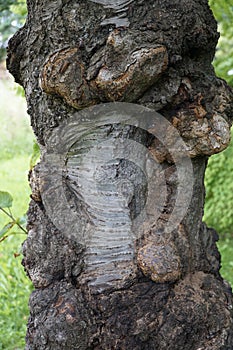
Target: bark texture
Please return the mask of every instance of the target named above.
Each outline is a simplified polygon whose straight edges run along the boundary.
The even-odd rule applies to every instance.
[[[127,133],[143,142],[156,156],[166,173],[166,185],[168,189],[168,199],[159,219],[161,241],[158,241],[158,226],[149,223],[140,238],[134,241],[134,258],[114,263],[122,278],[102,288],[92,288],[92,281],[99,276],[98,271],[88,270],[85,264],[85,255],[88,250],[88,244],[84,245],[76,239],[55,227],[46,211],[41,191],[47,191],[40,178],[40,164],[31,172],[32,199],[28,213],[28,237],[23,246],[24,257],[23,264],[35,287],[30,299],[30,314],[27,333],[27,350],[103,349],[210,350],[233,350],[233,322],[231,289],[219,274],[220,258],[216,245],[217,233],[202,223],[205,190],[203,180],[208,157],[226,148],[230,139],[230,129],[233,106],[232,92],[225,82],[217,78],[211,65],[218,37],[216,23],[206,0],[135,0],[131,1],[45,0],[28,0],[28,16],[25,26],[10,40],[7,64],[16,81],[24,87],[33,129],[44,156],[49,148],[49,134],[63,122],[75,116],[78,110],[88,106],[115,101],[136,103],[159,112],[178,130],[185,141],[192,161],[194,174],[194,187],[193,196],[186,215],[177,229],[168,235],[163,232],[163,225],[168,221],[176,196],[176,169],[166,150],[157,142],[132,130]],[[134,173],[133,164],[120,163],[121,168],[130,176]],[[76,199],[77,210],[85,216],[85,207]],[[80,223],[80,230],[91,221],[88,217]],[[110,130],[102,130],[102,135],[109,135]],[[69,195],[72,191],[72,186],[67,189]]]

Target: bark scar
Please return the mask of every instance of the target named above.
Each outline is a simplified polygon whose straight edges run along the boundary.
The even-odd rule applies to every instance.
[[[97,90],[101,91],[105,98],[110,101],[122,101],[133,102],[143,94],[149,87],[153,85],[162,73],[167,68],[168,60],[167,52],[165,47],[161,46],[156,48],[143,48],[133,52],[130,56],[123,72],[117,72],[116,67],[105,66],[101,68],[97,77],[93,83]]]
[[[126,50],[130,35],[121,36],[121,32],[115,30],[109,36],[105,47],[99,52],[90,59],[89,67],[84,63],[79,48],[65,48],[55,52],[45,62],[40,75],[40,87],[48,94],[54,94],[63,98],[68,104],[77,109],[81,109],[102,102],[119,101],[130,102],[134,102],[157,81],[161,74],[167,69],[168,63],[168,56],[167,49],[163,46],[137,48],[136,46]],[[92,70],[96,72],[93,76]]]

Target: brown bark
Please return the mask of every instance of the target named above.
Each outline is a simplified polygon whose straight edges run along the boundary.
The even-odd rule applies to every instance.
[[[211,65],[218,37],[216,24],[206,0],[89,1],[85,0],[74,1],[28,0],[28,16],[25,26],[9,41],[8,68],[25,90],[32,126],[42,151],[42,162],[31,172],[32,199],[28,213],[28,237],[23,247],[25,268],[35,287],[30,299],[30,316],[28,324],[26,349],[84,349],[229,350],[233,349],[232,290],[219,274],[220,258],[216,245],[218,237],[215,231],[206,227],[202,220],[205,190],[203,180],[208,157],[228,147],[233,106],[232,92],[225,82],[217,78]],[[104,141],[124,139],[126,147],[133,140],[146,149],[164,175],[162,181],[157,173],[148,180],[139,168],[137,159],[117,159],[95,173],[101,190],[97,193],[97,205],[88,203],[81,193],[96,194],[91,190],[81,192],[79,180],[82,173],[82,161],[88,158],[89,150],[101,142],[100,154],[106,152]],[[123,124],[116,112],[105,124],[94,115],[91,121],[89,112],[78,113],[80,109],[113,101],[136,103],[160,113],[169,122],[165,135],[158,122],[155,128],[149,123],[139,127],[135,124]],[[98,197],[99,193],[105,190],[105,178],[115,181],[118,175],[123,181],[120,189],[113,187],[114,199],[122,190],[127,208],[120,212],[129,216],[115,221],[119,207],[115,207],[114,218],[109,220],[109,196]],[[171,153],[176,137],[176,127],[186,144],[186,152],[192,163],[192,174],[183,170],[183,183],[179,184],[179,155]],[[166,227],[177,203],[179,190],[185,194],[193,180],[192,198],[180,205],[180,210],[188,209],[177,226],[168,232]],[[69,221],[69,211],[55,221],[49,209],[60,212],[63,198],[58,195],[63,187],[70,212],[75,213],[78,222]],[[125,244],[113,248],[115,236],[104,236],[101,222],[112,225],[108,232],[116,233],[116,243],[125,240]],[[53,154],[65,152],[65,174],[54,162]],[[145,204],[151,195],[158,199],[158,216],[156,210],[151,214]],[[166,187],[166,197],[161,209],[159,200],[162,186]],[[131,225],[137,233],[121,229],[118,222]],[[134,220],[145,206],[146,215],[136,225]],[[153,185],[153,180],[158,187],[150,192],[147,187]],[[63,178],[62,185],[57,182],[57,173]],[[102,236],[105,240],[103,248],[100,243]],[[54,208],[50,209],[51,197]],[[137,155],[143,159],[143,152]],[[91,268],[93,258],[95,269]]]

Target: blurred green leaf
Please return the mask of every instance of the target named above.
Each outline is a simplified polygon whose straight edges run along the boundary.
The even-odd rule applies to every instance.
[[[34,140],[33,146],[33,150],[32,155],[30,161],[30,170],[32,170],[34,166],[35,166],[38,161],[40,157],[40,148],[37,142],[35,141]]]
[[[11,222],[7,224],[2,228],[2,230],[0,232],[0,238],[2,238],[5,234],[9,232],[15,224],[15,222]]]
[[[13,198],[10,194],[10,193],[2,191],[0,191],[0,208],[8,208],[12,207],[13,199]]]
[[[25,214],[24,216],[23,216],[18,219],[17,218],[17,223],[23,226],[25,226],[27,222],[27,218]]]

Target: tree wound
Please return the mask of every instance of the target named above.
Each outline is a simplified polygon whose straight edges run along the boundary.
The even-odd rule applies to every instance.
[[[168,54],[165,46],[151,47],[146,47],[138,49],[132,48],[130,52],[124,55],[126,48],[128,36],[122,37],[117,29],[109,35],[106,46],[101,53],[101,57],[95,63],[95,56],[92,58],[91,67],[87,70],[81,56],[78,48],[65,48],[54,53],[48,58],[43,67],[40,77],[40,87],[48,94],[55,94],[61,96],[68,104],[77,109],[80,109],[92,105],[102,101],[121,101],[134,102],[147,90],[155,83],[163,72],[167,69],[168,63]],[[112,51],[114,51],[114,60],[110,59]]]
[[[74,107],[79,109],[94,104],[96,102],[84,77],[85,68],[79,57],[77,48],[68,48],[57,51],[49,57],[44,65],[40,78],[40,83],[41,87],[46,93],[51,94],[55,94],[60,96],[70,105]]]

